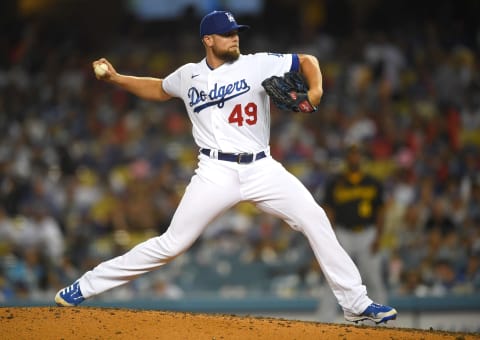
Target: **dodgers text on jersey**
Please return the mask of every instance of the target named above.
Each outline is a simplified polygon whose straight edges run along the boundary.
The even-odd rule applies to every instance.
[[[227,85],[219,86],[216,82],[214,86],[207,94],[204,90],[200,90],[193,86],[188,89],[188,97],[191,101],[189,103],[190,107],[194,107],[194,112],[198,113],[205,108],[216,105],[220,108],[224,107],[225,101],[229,100],[239,96],[249,91],[251,87],[247,83],[245,79],[241,79],[243,80],[236,81]]]

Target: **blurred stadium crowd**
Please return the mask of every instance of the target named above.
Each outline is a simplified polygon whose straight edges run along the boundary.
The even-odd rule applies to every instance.
[[[14,299],[52,299],[55,292],[100,261],[122,253],[144,239],[163,233],[194,170],[198,153],[190,133],[191,126],[180,101],[161,104],[144,101],[96,80],[91,69],[91,62],[102,55],[110,59],[120,73],[162,77],[184,62],[199,60],[204,55],[195,24],[187,30],[182,19],[167,32],[150,33],[151,24],[136,22],[100,47],[69,39],[40,20],[17,23],[20,34],[16,39],[1,39],[0,97],[0,303]],[[272,36],[262,26],[240,36],[243,53],[259,51],[312,53],[318,57],[323,72],[325,94],[318,114],[302,115],[272,109],[271,153],[306,184],[321,205],[325,182],[341,168],[346,143],[360,142],[366,151],[364,168],[383,180],[386,188],[387,214],[382,246],[385,282],[391,295],[426,296],[480,293],[480,41],[465,41],[461,29],[445,37],[443,22],[428,21],[386,32],[359,31],[346,35],[335,35],[321,29],[322,17],[308,16],[298,28],[299,41]],[[251,294],[274,294],[280,296],[317,295],[324,281],[305,238],[275,218],[260,213],[248,204],[240,204],[210,225],[192,249],[166,266],[104,296],[126,299],[139,296],[178,297],[199,292],[232,296]]]

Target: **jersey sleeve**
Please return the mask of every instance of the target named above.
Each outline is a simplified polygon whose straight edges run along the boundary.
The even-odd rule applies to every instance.
[[[290,54],[268,53],[258,53],[257,56],[259,59],[260,71],[263,72],[262,78],[265,78],[276,75],[277,76],[283,76],[284,73],[290,71],[299,71],[299,58],[297,54]]]
[[[181,95],[182,83],[182,74],[183,74],[185,70],[189,65],[188,64],[179,68],[164,78],[162,84],[163,90],[170,95],[174,97],[180,97]]]

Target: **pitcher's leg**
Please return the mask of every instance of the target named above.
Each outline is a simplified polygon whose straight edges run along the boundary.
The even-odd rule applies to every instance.
[[[287,210],[278,210],[278,207],[266,205],[262,203],[258,206],[263,210],[284,218],[293,228],[300,231],[307,237],[316,258],[329,285],[342,308],[346,311],[354,313],[362,313],[373,301],[367,297],[366,287],[362,283],[360,274],[355,264],[338,242],[333,232],[330,224],[326,215],[321,207],[312,207],[306,204],[306,200],[301,200],[297,198],[297,202],[301,204],[302,217],[295,217]],[[288,215],[283,215],[286,211]]]
[[[176,211],[169,227],[165,233],[139,244],[123,255],[117,257],[102,263],[86,273],[79,280],[80,285],[83,296],[87,298],[126,283],[145,273],[153,270],[165,264],[187,250],[199,236],[207,225],[216,217],[237,202],[239,198],[239,190],[227,184],[216,185],[206,181],[198,176],[194,176],[185,193]]]
[[[252,199],[256,201],[259,208],[283,219],[295,229],[300,231],[306,235],[318,262],[333,292],[342,308],[346,311],[354,313],[361,313],[373,302],[368,297],[359,272],[353,261],[338,242],[330,223],[324,211],[315,201],[312,196],[299,180],[289,173],[280,165],[269,167],[267,175],[262,177],[251,190]]]

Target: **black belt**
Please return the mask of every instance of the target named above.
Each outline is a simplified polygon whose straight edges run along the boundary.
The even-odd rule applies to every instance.
[[[253,153],[224,153],[219,151],[216,158],[219,160],[226,161],[235,162],[241,164],[248,164],[254,161],[259,160],[266,157],[266,153],[263,151],[255,154]],[[203,154],[210,157],[211,149],[200,149],[200,151]]]

